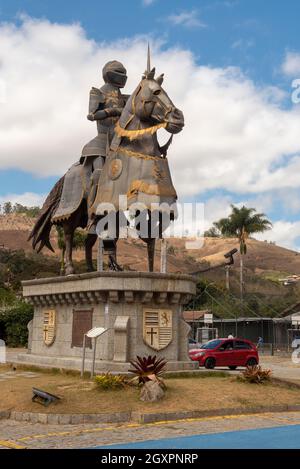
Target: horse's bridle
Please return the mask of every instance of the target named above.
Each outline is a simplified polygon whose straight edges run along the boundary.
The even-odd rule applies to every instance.
[[[142,99],[142,107],[145,119],[148,115],[148,112],[146,115],[145,108],[146,103],[153,103],[152,111],[151,111],[150,115],[153,116],[153,111],[155,106],[159,104],[164,112],[163,119],[157,117],[158,124],[152,125],[152,126],[140,129],[127,129],[127,127],[133,119],[136,114],[136,104],[135,100],[142,88],[142,82],[137,89],[132,97],[131,106],[131,117],[126,121],[125,127],[121,127],[119,120],[115,125],[115,129],[116,134],[120,137],[125,137],[130,140],[134,140],[139,137],[148,133],[152,134],[156,132],[159,128],[166,128],[169,122],[166,117],[171,113],[174,108],[173,106],[167,107],[163,101],[156,94],[152,100],[148,100]],[[171,140],[168,141],[171,142]]]
[[[141,99],[143,112],[145,118],[148,117],[148,113],[145,112],[145,105],[149,103],[153,104],[152,110],[150,114],[151,114],[151,116],[155,118],[155,116],[153,116],[153,112],[154,108],[157,104],[159,104],[164,112],[163,119],[164,120],[160,123],[168,124],[167,116],[172,112],[173,108],[173,106],[171,106],[167,107],[164,102],[160,99],[158,95],[154,95],[153,99],[149,100]],[[142,88],[142,82],[139,87],[136,91],[132,99],[132,113],[135,114],[135,100]],[[161,121],[161,119],[158,120]]]

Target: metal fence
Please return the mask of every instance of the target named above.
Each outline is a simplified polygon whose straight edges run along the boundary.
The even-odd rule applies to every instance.
[[[284,343],[279,343],[275,344],[271,343],[265,343],[263,344],[258,346],[258,350],[260,355],[278,356],[282,356],[282,357],[286,356],[290,356],[294,349],[292,348],[290,344]]]

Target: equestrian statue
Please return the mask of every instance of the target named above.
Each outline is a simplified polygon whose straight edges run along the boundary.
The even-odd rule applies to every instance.
[[[127,71],[120,62],[114,61],[108,62],[103,69],[104,85],[100,88],[91,88],[90,95],[88,119],[97,123],[98,135],[84,146],[81,157],[55,185],[46,199],[30,236],[33,248],[39,251],[45,246],[53,251],[50,241],[50,233],[52,225],[58,225],[63,228],[66,246],[65,257],[65,275],[74,274],[72,258],[72,248],[74,231],[79,227],[88,230],[85,245],[87,271],[93,271],[92,248],[101,232],[108,212],[105,207],[114,206],[117,220],[127,220],[125,215],[131,207],[140,205],[144,208],[137,212],[134,228],[139,229],[142,217],[146,218],[146,222],[149,226],[156,225],[157,230],[138,235],[147,245],[149,271],[153,271],[154,261],[155,240],[161,237],[171,221],[175,219],[177,194],[173,185],[168,163],[167,152],[173,135],[181,131],[184,125],[183,113],[174,105],[162,87],[163,74],[155,78],[155,68],[150,68],[150,54],[148,49],[147,68],[140,82],[131,96],[122,94],[120,90],[126,85]],[[120,235],[118,227],[114,232],[102,237],[104,251],[116,262],[116,246]],[[168,142],[161,147],[158,141],[157,132],[161,127],[172,134]],[[164,221],[160,207],[170,206],[169,222]],[[126,202],[120,205],[120,195]],[[153,215],[158,211],[158,218]]]

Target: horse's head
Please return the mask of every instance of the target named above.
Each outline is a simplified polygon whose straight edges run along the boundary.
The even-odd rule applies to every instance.
[[[134,114],[143,122],[148,122],[152,125],[160,124],[164,124],[167,131],[173,134],[175,134],[181,131],[184,125],[184,118],[183,114],[173,103],[162,87],[163,75],[161,75],[155,79],[155,67],[150,71],[146,71],[141,81],[134,94],[133,99]]]

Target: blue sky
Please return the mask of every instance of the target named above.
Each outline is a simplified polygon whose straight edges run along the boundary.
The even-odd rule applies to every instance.
[[[297,50],[299,46],[299,26],[300,4],[297,0],[203,0],[156,0],[147,2],[142,0],[115,1],[91,0],[87,1],[57,0],[1,0],[0,5],[1,21],[14,21],[18,13],[24,12],[33,17],[46,18],[53,22],[71,23],[80,22],[89,37],[99,41],[106,41],[141,34],[150,34],[154,37],[164,35],[169,44],[179,44],[192,50],[201,62],[218,66],[236,65],[240,66],[259,82],[277,83],[281,80],[276,71],[283,58],[286,50]],[[184,13],[192,13],[192,18],[175,24],[167,18]]]
[[[5,34],[5,22],[15,28],[10,37],[17,32],[24,22],[24,14],[43,22],[71,25],[80,24],[85,37],[85,44],[95,42],[101,50],[112,46],[117,49],[117,41],[125,38],[129,41],[148,39],[154,43],[158,40],[157,55],[163,62],[164,52],[176,48],[186,54],[191,52],[194,72],[205,66],[205,73],[226,70],[226,86],[233,84],[227,70],[232,66],[242,74],[241,78],[234,77],[235,90],[239,80],[249,94],[253,91],[254,101],[257,96],[263,101],[267,100],[266,108],[270,115],[270,102],[278,101],[274,106],[274,115],[279,108],[278,125],[285,119],[292,119],[288,128],[296,127],[298,109],[291,101],[291,81],[300,76],[299,33],[300,1],[295,0],[191,0],[187,1],[171,0],[90,1],[0,0],[0,20]],[[215,212],[215,217],[221,213],[221,209],[231,203],[254,203],[271,217],[274,222],[285,223],[284,228],[278,225],[272,236],[283,244],[286,236],[290,246],[297,247],[298,239],[296,235],[300,229],[298,218],[300,203],[300,192],[296,180],[291,185],[293,204],[289,204],[289,183],[283,184],[281,178],[287,178],[291,172],[284,172],[292,160],[300,154],[300,135],[299,131],[299,145],[286,145],[279,155],[273,148],[274,159],[268,159],[269,172],[266,176],[267,192],[264,187],[263,170],[260,184],[254,184],[252,179],[234,188],[229,180],[225,185],[220,172],[220,184],[205,184],[205,190],[201,190],[201,171],[199,170],[199,190],[182,192],[184,198],[213,203],[213,199],[221,202]],[[45,174],[21,160],[21,146],[17,146],[11,158],[0,165],[0,197],[28,193],[43,195],[49,191],[62,172],[62,167]],[[26,95],[30,76],[26,75],[22,83]],[[216,168],[222,167],[223,161],[220,155],[219,163],[210,177],[215,178]],[[278,165],[283,173],[273,174]],[[272,95],[270,99],[265,97],[269,89]],[[208,112],[202,118],[213,119]],[[90,84],[94,86],[94,77],[90,76]],[[191,117],[197,120],[197,109]],[[276,186],[277,179],[281,183],[278,191]],[[177,79],[169,76],[169,83]],[[0,51],[0,73],[2,63]],[[55,151],[60,147],[58,141]],[[202,154],[203,164],[206,156]],[[290,234],[296,228],[297,233]],[[142,59],[136,57],[137,63]],[[275,182],[267,182],[273,178]],[[295,159],[295,169],[298,163]],[[254,171],[252,178],[256,178]]]

